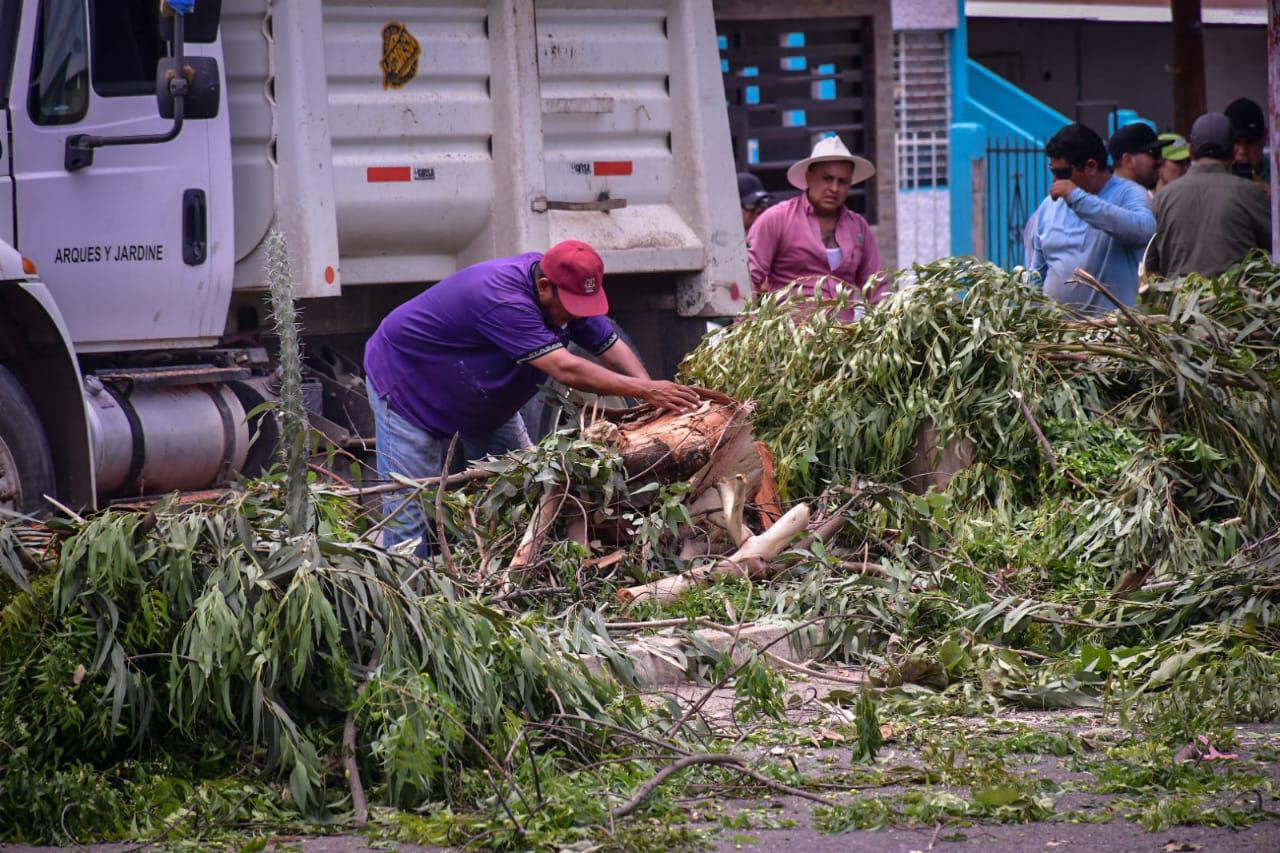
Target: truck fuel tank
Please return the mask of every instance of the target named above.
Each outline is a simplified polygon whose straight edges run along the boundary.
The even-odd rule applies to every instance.
[[[130,496],[206,488],[241,471],[249,449],[249,431],[243,406],[226,383],[209,381],[192,384],[169,384],[146,374],[112,375],[104,381],[102,374],[86,376],[84,383],[99,497]],[[181,379],[171,371],[170,379]],[[134,382],[141,375],[144,381]]]

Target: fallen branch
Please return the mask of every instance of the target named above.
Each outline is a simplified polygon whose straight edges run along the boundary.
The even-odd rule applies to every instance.
[[[1025,400],[1023,394],[1019,391],[1011,389],[1009,394],[1017,403],[1024,418],[1032,430],[1051,468],[1056,471],[1058,467],[1058,460],[1056,454],[1038,422]]]
[[[609,817],[616,820],[625,817],[635,811],[669,777],[691,766],[702,764],[742,767],[742,760],[735,756],[724,754],[696,754],[684,756],[658,771],[653,778],[643,784],[628,800],[618,807],[610,811]]]
[[[825,520],[816,528],[796,543],[793,550],[804,550],[809,548],[816,539],[820,539],[825,543],[829,542],[840,530],[847,521],[847,513],[854,505],[857,499],[853,498],[841,505],[830,517]]]
[[[353,826],[362,828],[368,824],[368,804],[355,756],[356,740],[356,731],[353,711],[348,711],[344,724],[341,747],[341,756],[352,799]],[[369,662],[369,671],[375,670],[379,662],[379,653],[375,651]],[[366,677],[357,690],[357,699],[363,695],[370,682]]]
[[[768,661],[775,665],[809,677],[837,683],[860,687],[875,693],[882,693],[885,688],[872,687],[868,681],[834,674],[815,669],[807,665],[791,661],[770,651],[763,651],[764,655]]]
[[[618,807],[610,811],[609,818],[616,820],[631,814],[642,805],[645,800],[671,776],[691,766],[702,764],[728,767],[749,777],[767,787],[788,795],[800,797],[826,805],[830,804],[826,799],[812,793],[777,782],[751,769],[743,758],[729,754],[711,753],[687,755],[680,758],[658,771],[653,778],[642,785],[628,800]]]
[[[712,522],[721,523],[735,547],[741,548],[753,535],[742,520],[746,502],[746,477],[741,474],[736,474],[732,483],[723,480],[718,482],[715,487],[721,498],[721,509],[718,515],[711,515]]]
[[[436,489],[434,509],[438,543],[450,576],[457,576],[456,567],[446,535],[446,526],[444,521],[443,502],[447,486],[442,482]],[[451,468],[459,440],[460,435],[455,433],[450,442],[444,464],[443,471],[448,472]]]
[[[844,570],[854,574],[871,575],[882,577],[889,576],[881,564],[863,561],[844,561],[839,563],[839,567]]]
[[[609,554],[589,559],[582,563],[582,568],[592,568],[603,569],[611,567],[625,558],[628,552],[624,549],[617,549]]]
[[[471,468],[459,473],[446,476],[416,479],[408,479],[375,485],[327,490],[329,494],[341,497],[358,497],[390,493],[408,489],[421,490],[442,486],[454,486],[494,476],[495,472],[482,468]]]
[[[806,527],[810,516],[808,504],[799,504],[790,510],[768,530],[749,539],[728,558],[647,584],[620,589],[616,594],[617,600],[624,605],[648,599],[665,604],[675,600],[687,590],[709,582],[717,576],[736,577],[767,578],[773,571],[765,567],[768,561],[783,549],[792,538]]]
[[[1067,321],[1067,325],[1085,328],[1114,328],[1124,323],[1132,325],[1136,322],[1150,326],[1170,325],[1173,321],[1165,314],[1136,315],[1132,317],[1119,317],[1112,315],[1100,317],[1088,317]]]
[[[507,569],[508,574],[530,565],[541,547],[564,501],[566,490],[564,485],[558,484],[543,495]]]

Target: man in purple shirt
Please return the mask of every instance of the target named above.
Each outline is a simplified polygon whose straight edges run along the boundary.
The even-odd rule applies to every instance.
[[[787,172],[788,182],[805,192],[792,199],[769,208],[756,220],[749,233],[749,267],[755,293],[764,293],[794,286],[803,297],[833,298],[838,285],[854,291],[858,301],[864,297],[863,288],[871,281],[871,290],[864,295],[871,304],[882,300],[890,285],[880,276],[872,280],[881,267],[877,245],[866,220],[844,206],[851,187],[872,177],[876,169],[868,160],[851,154],[839,137],[833,136],[818,141],[810,157],[794,164]],[[853,312],[845,311],[841,318],[852,319]]]
[[[415,479],[440,476],[452,436],[457,435],[468,460],[502,453],[531,443],[518,411],[547,376],[581,391],[639,398],[666,410],[683,411],[698,405],[697,393],[683,385],[650,379],[638,357],[614,332],[603,287],[603,263],[592,247],[579,241],[563,241],[547,251],[487,261],[459,271],[390,312],[366,344],[365,369],[375,421],[379,476],[398,474]],[[384,531],[383,543],[388,546],[410,539],[420,539],[417,554],[427,555],[426,526],[420,501],[392,497],[389,505],[405,504]],[[604,366],[575,355],[565,347],[571,341],[597,357]]]

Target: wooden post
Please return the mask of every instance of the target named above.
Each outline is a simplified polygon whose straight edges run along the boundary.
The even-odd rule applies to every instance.
[[[1201,15],[1201,0],[1171,0],[1172,28],[1172,52],[1174,128],[1178,133],[1187,134],[1194,120],[1207,111],[1202,20]]]

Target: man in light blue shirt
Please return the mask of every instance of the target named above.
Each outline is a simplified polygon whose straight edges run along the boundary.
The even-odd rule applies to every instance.
[[[1074,123],[1061,129],[1044,147],[1054,179],[1049,195],[1032,216],[1033,230],[1028,248],[1027,267],[1039,275],[1045,295],[1083,315],[1096,315],[1115,310],[1115,304],[1089,286],[1072,280],[1076,268],[1083,269],[1103,283],[1119,301],[1128,306],[1136,304],[1139,262],[1156,229],[1147,191],[1135,182],[1113,175],[1107,164],[1107,150],[1101,138],[1089,128]]]

